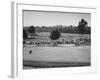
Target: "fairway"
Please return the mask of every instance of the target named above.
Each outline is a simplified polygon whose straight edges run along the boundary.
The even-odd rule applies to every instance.
[[[24,60],[31,61],[38,61],[53,62],[90,62],[91,53],[90,55],[91,51],[90,53],[90,46],[80,46],[78,47],[38,47],[24,48],[23,53],[24,55],[23,56]],[[29,54],[29,50],[32,50],[32,54]]]

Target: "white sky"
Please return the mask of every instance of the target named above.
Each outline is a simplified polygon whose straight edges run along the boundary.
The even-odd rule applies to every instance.
[[[53,12],[39,11],[23,11],[24,26],[28,26],[32,25],[37,26],[53,26],[60,25],[69,26],[70,25],[77,26],[80,20],[83,18],[87,21],[89,26],[91,25],[91,14],[87,13],[73,13],[65,12],[67,13],[63,12]]]

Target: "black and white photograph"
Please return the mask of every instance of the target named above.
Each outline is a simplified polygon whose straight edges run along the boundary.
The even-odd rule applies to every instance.
[[[91,14],[89,13],[85,13],[79,12],[81,13],[75,12],[68,12],[52,11],[34,10],[23,10],[22,16],[23,22],[23,37],[22,41],[23,45],[23,68],[24,70],[31,69],[51,68],[61,68],[78,67],[82,67],[91,66]]]

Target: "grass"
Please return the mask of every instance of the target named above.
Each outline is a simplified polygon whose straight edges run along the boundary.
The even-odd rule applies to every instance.
[[[24,70],[25,69],[36,68],[50,68],[63,67],[72,67],[85,66],[90,66],[92,64],[89,62],[48,62],[34,61],[23,61]],[[27,67],[28,67],[29,68],[27,68]]]
[[[67,44],[62,47],[62,45],[60,46],[59,44],[58,47],[49,47],[51,46],[44,47],[46,46],[42,47],[43,46],[34,47],[34,45],[32,44],[30,45],[26,44],[26,47],[23,48],[23,67],[24,69],[39,68],[44,68],[59,67],[70,67],[85,66],[90,66],[91,64],[91,49],[90,45],[83,44],[85,45],[83,46],[84,45],[79,46],[75,47],[77,46],[72,47],[74,46],[66,46]],[[42,32],[41,33],[37,33],[38,36],[35,36],[35,39],[31,40],[34,42],[34,41],[38,41],[43,40],[43,41],[50,40],[49,35],[50,37],[50,33]],[[78,38],[82,35],[79,34],[73,34],[65,33],[61,33],[63,39],[70,40]],[[91,36],[87,34],[84,35],[84,36],[90,39]],[[30,49],[32,52],[32,54],[29,54]]]
[[[48,40],[52,40],[50,38],[50,32],[42,32],[40,33],[35,33],[39,36],[35,36],[34,42],[35,41],[46,40],[44,41]],[[61,38],[58,39],[61,39],[70,40],[78,38],[82,35],[78,34],[74,34],[68,33],[61,33]],[[84,34],[84,37],[87,37],[89,40],[91,36],[88,34]]]
[[[24,54],[23,59],[24,67],[27,67],[25,66],[30,67],[36,68],[55,67],[67,67],[82,66],[89,66],[91,62],[91,53],[90,46],[80,46],[78,47],[36,47],[32,48],[34,47],[28,48],[28,47],[23,50],[24,51],[23,54]],[[29,51],[32,50],[32,54],[29,54]]]

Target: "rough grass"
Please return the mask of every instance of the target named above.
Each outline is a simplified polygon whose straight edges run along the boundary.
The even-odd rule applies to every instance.
[[[40,33],[35,33],[39,36],[34,37],[37,39],[35,40],[41,40],[39,39],[44,40],[50,40],[50,32],[42,32]],[[78,38],[82,35],[79,34],[75,34],[67,33],[61,33],[61,38],[65,39],[70,40],[77,38]],[[84,34],[84,37],[87,37],[89,40],[91,37],[91,35],[89,34]]]
[[[24,70],[25,69],[38,68],[49,68],[62,67],[72,67],[85,66],[90,66],[92,64],[89,62],[48,62],[34,61],[23,61]]]

